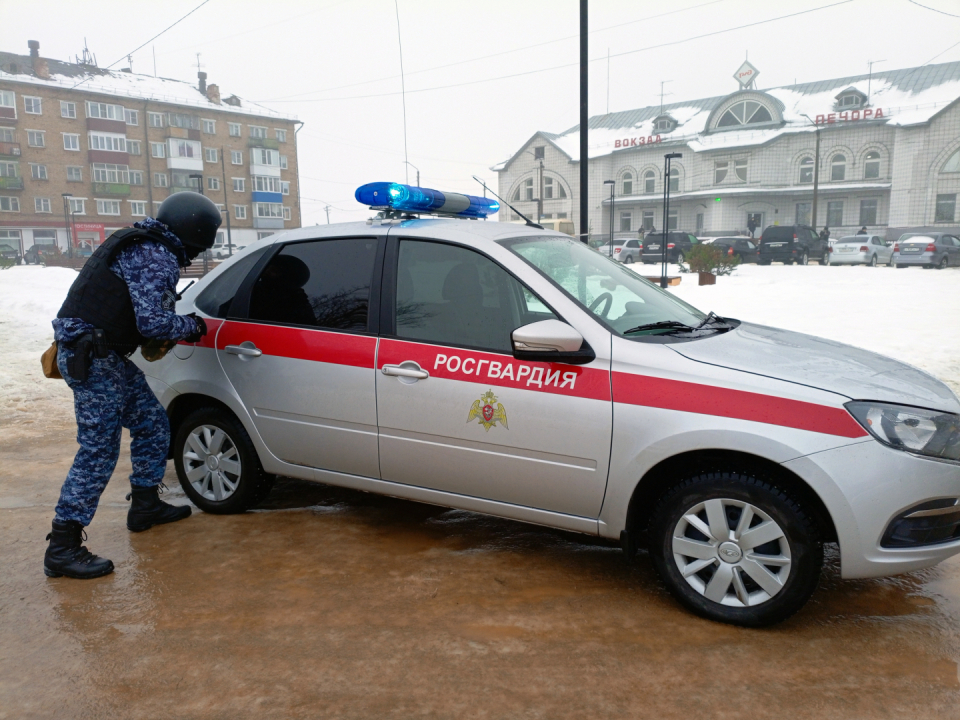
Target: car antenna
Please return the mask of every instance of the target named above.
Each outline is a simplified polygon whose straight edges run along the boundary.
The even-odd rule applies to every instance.
[[[472,176],[484,189],[488,191],[525,221],[527,226],[530,226],[539,229],[544,229],[542,225],[533,222],[519,211],[490,189],[483,180],[475,176]]]

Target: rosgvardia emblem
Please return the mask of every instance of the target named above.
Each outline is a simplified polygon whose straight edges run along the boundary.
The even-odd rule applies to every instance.
[[[497,402],[497,398],[491,390],[489,390],[474,402],[469,412],[467,422],[470,423],[476,418],[486,431],[499,423],[506,429],[508,429],[506,412],[504,407],[501,403]]]

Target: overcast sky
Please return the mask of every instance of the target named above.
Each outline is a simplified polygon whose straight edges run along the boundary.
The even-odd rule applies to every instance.
[[[362,219],[371,214],[352,199],[356,186],[376,180],[405,181],[404,124],[395,0],[209,0],[201,8],[133,56],[133,72],[153,74],[155,50],[157,75],[195,83],[198,51],[209,82],[219,84],[223,95],[235,94],[299,118],[305,123],[298,136],[304,225],[327,222],[323,207],[329,203],[332,222]],[[866,73],[868,60],[878,60],[875,71],[960,60],[960,16],[960,0],[922,0],[927,9],[909,0],[592,0],[590,7],[590,115],[607,112],[620,111],[659,103],[660,81],[667,81],[665,103],[726,94],[738,87],[732,76],[747,54],[759,71],[758,88]],[[408,160],[421,170],[421,186],[482,195],[471,174],[497,182],[490,166],[508,157],[537,130],[563,132],[579,121],[579,1],[516,0],[398,0],[405,77]],[[0,49],[27,54],[27,39],[39,40],[41,56],[67,60],[82,52],[84,37],[102,68],[111,64],[199,5],[202,0],[83,0],[1,0]]]

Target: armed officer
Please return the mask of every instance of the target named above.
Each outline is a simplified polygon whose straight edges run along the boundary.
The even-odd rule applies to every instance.
[[[170,196],[160,206],[156,215],[115,233],[95,251],[81,270],[54,322],[58,369],[74,393],[79,449],[62,488],[44,560],[44,572],[49,577],[96,578],[113,572],[113,562],[90,553],[81,543],[85,528],[92,520],[100,497],[115,468],[119,455],[122,426],[130,430],[132,468],[127,528],[134,533],[189,517],[191,508],[171,506],[159,499],[170,442],[170,430],[167,415],[145,380],[144,374],[128,357],[149,339],[196,342],[207,333],[203,319],[194,314],[183,316],[175,314],[180,269],[213,245],[222,216],[214,203],[199,193],[181,192]]]

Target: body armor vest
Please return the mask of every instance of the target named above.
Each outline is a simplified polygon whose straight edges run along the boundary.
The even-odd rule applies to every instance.
[[[126,227],[113,233],[92,255],[81,269],[57,315],[58,318],[78,318],[104,331],[107,346],[122,355],[128,355],[147,340],[139,331],[136,322],[136,317],[128,286],[123,279],[110,270],[110,265],[121,250],[138,242],[151,241],[167,248],[176,256],[178,247],[159,232]]]

